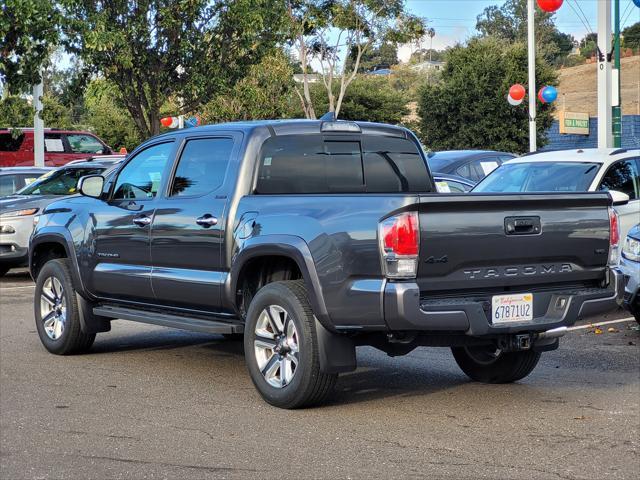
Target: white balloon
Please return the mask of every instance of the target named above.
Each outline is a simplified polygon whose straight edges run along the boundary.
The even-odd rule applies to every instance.
[[[523,101],[523,99],[519,100],[517,100],[513,99],[508,93],[507,98],[507,99],[510,105],[515,106],[516,106],[520,105]]]
[[[178,117],[172,116],[172,121],[170,125],[169,124],[169,128],[177,128],[179,125],[179,121]]]

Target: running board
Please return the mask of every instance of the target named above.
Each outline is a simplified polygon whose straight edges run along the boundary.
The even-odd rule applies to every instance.
[[[103,306],[94,307],[93,314],[97,315],[155,325],[186,330],[204,333],[226,334],[243,333],[243,325],[214,320],[208,320],[180,315],[175,315],[150,311],[113,306]]]

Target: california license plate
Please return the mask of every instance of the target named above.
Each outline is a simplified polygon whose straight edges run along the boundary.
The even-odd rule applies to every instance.
[[[529,293],[524,294],[520,294],[500,295],[492,297],[492,324],[530,321],[533,320],[533,295]]]

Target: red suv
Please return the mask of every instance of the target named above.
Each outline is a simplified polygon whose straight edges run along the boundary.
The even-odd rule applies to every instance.
[[[112,154],[112,149],[96,136],[88,132],[51,129],[45,129],[45,166],[60,166],[74,160],[80,160],[104,154]],[[19,129],[20,134],[15,137],[15,131],[5,128],[0,130],[0,167],[25,166],[34,166],[34,128]]]

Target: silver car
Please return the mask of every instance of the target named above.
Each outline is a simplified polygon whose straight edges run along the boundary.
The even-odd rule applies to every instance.
[[[637,225],[631,229],[623,242],[621,259],[619,265],[625,277],[625,286],[624,305],[634,316],[636,320],[640,323],[640,224]]]
[[[53,169],[50,167],[2,167],[0,170],[0,197],[11,195],[33,182],[39,177]]]
[[[113,161],[102,162],[92,161],[65,166],[52,170],[14,194],[0,198],[0,277],[6,274],[10,269],[28,265],[28,251],[29,239],[39,215],[46,206],[62,197],[76,195],[78,181],[82,176],[97,174],[101,174],[114,165]]]

